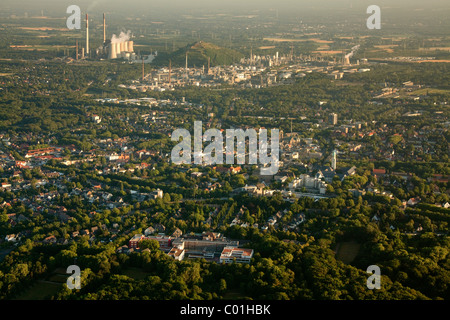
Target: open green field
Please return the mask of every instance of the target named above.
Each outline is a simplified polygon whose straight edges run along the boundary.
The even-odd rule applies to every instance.
[[[131,267],[132,268],[127,268],[122,274],[127,276],[136,280],[142,280],[146,278],[149,274],[139,268],[135,268]]]
[[[39,280],[32,286],[13,300],[43,300],[48,297],[55,294],[61,287],[61,283],[56,283]]]
[[[450,94],[450,90],[441,89],[427,88],[423,88],[425,89],[421,89],[408,93],[408,95],[416,95],[433,94]]]
[[[60,274],[56,274],[51,276],[48,278],[48,281],[60,283],[66,283],[69,276],[70,276],[69,274],[65,275]]]
[[[58,268],[53,271],[53,273],[44,280],[37,280],[32,286],[15,298],[15,300],[43,300],[53,295],[60,289],[62,284],[65,284],[69,276],[64,268]]]

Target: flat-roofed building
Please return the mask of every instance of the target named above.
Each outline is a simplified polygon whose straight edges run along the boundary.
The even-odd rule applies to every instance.
[[[336,125],[338,121],[338,115],[336,113],[332,113],[330,114],[329,114],[328,118],[328,122],[333,125]]]
[[[133,248],[134,249],[139,248],[139,242],[145,239],[158,241],[161,249],[164,250],[164,249],[168,249],[172,246],[172,242],[173,238],[172,237],[162,236],[146,236],[142,234],[135,234],[129,241],[129,248]]]
[[[252,249],[247,249],[227,246],[223,250],[220,257],[220,263],[234,263],[232,262],[241,263],[250,263],[251,259],[253,256],[254,250]]]
[[[135,234],[129,241],[129,248],[133,248],[134,249],[138,248],[138,244],[141,240],[145,238],[145,236],[141,234]]]

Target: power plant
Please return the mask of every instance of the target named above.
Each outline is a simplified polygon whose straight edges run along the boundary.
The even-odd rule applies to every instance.
[[[86,14],[85,46],[79,44],[79,40],[76,40],[75,47],[75,59],[76,61],[88,59],[106,59],[110,60],[119,59],[124,59],[132,63],[152,63],[158,53],[157,52],[146,55],[136,54],[134,51],[134,42],[132,39],[131,31],[126,32],[120,32],[120,35],[113,34],[111,38],[107,40],[106,27],[106,16],[103,12],[103,43],[95,50],[91,50],[90,45],[91,38],[90,40],[89,16],[86,12]]]
[[[118,59],[123,58],[134,62],[137,60],[141,61],[144,57],[137,57],[134,51],[134,43],[131,39],[131,33],[129,30],[127,33],[121,32],[117,37],[114,33],[111,39],[107,39],[106,30],[106,16],[103,12],[103,42],[101,46],[96,49],[92,57],[107,59]],[[90,51],[90,41],[89,18],[88,14],[86,14],[86,40],[85,38],[86,43],[85,48],[81,48],[82,52],[81,59],[90,58],[92,53]],[[155,57],[151,55],[144,61],[149,62]],[[78,59],[78,49],[76,51],[76,59]],[[78,48],[78,41],[76,47]]]
[[[136,55],[134,52],[134,42],[130,38],[130,32],[128,31],[127,33],[121,32],[118,37],[114,34],[110,40],[104,40],[103,44],[99,49],[98,47],[97,53],[99,56],[103,56],[108,59],[113,59],[124,58],[130,60],[136,60]],[[103,19],[104,27],[104,39],[106,39],[106,22],[105,15]]]

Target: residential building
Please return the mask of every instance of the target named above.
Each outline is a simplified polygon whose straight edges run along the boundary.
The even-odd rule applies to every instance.
[[[336,113],[332,113],[330,114],[329,114],[328,118],[328,122],[332,125],[336,125],[338,121],[338,115]]]

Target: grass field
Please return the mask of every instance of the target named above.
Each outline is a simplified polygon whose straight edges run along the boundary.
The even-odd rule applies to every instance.
[[[428,93],[429,94],[450,94],[450,90],[439,89],[427,88],[423,88],[425,89],[421,89],[408,93],[408,95],[423,95]]]
[[[76,47],[77,46],[65,45],[57,45],[59,46],[51,45],[10,45],[10,48],[18,50],[30,50],[45,51],[56,50],[75,49]]]
[[[388,53],[392,53],[394,52],[394,48],[396,48],[400,46],[398,45],[376,45],[373,47],[380,49],[381,49],[387,52]]]
[[[349,241],[351,242],[344,242],[338,243],[336,250],[336,259],[341,261],[347,264],[350,264],[358,254],[361,245],[354,241]]]
[[[44,280],[39,280],[35,281],[33,285],[13,300],[43,300],[55,294],[67,280],[70,275],[71,274],[67,274],[65,268],[58,268],[53,271],[53,273]]]
[[[429,48],[421,48],[418,50],[425,51],[450,51],[450,47],[433,47]]]
[[[414,63],[426,63],[430,62],[437,63],[450,63],[450,60],[424,60],[420,61],[414,61]]]
[[[132,278],[136,280],[142,280],[146,278],[149,274],[139,268],[135,268],[131,267],[122,272],[122,274]]]
[[[305,39],[292,39],[274,38],[264,38],[263,40],[267,41],[278,42],[304,42],[311,41],[317,43],[323,44],[327,44],[334,43],[334,41],[324,40],[319,39],[315,38]]]
[[[66,283],[68,278],[70,275],[68,274],[64,275],[60,274],[56,274],[51,276],[48,278],[48,281],[59,283]]]
[[[33,286],[14,299],[15,300],[43,300],[48,297],[55,294],[61,287],[61,283],[56,283],[38,280]]]
[[[341,54],[345,52],[341,50],[324,50],[322,51],[312,51],[312,53],[319,53],[325,55]]]

